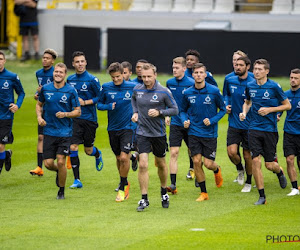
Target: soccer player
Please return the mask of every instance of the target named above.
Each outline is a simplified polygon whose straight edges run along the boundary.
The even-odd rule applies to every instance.
[[[284,129],[284,138],[283,142],[284,156],[286,157],[287,169],[288,174],[292,185],[292,189],[288,196],[299,195],[297,180],[297,174],[296,169],[294,164],[295,156],[300,156],[300,69],[296,68],[296,69],[291,70],[290,77],[290,83],[291,89],[285,92],[285,93],[291,104],[291,110],[287,111],[287,115],[285,120]],[[298,163],[299,165],[299,158],[297,158]]]
[[[20,109],[24,99],[25,95],[21,82],[17,74],[11,72],[5,69],[6,58],[4,52],[0,50],[0,175],[4,164],[7,172],[11,169],[11,160],[12,150],[5,150],[6,144],[12,144],[14,139],[13,136],[12,129],[14,114]],[[16,104],[14,101],[14,90],[18,96]]]
[[[81,110],[77,92],[73,87],[65,82],[65,78],[67,73],[67,69],[66,65],[62,63],[55,64],[53,76],[54,81],[43,86],[39,94],[39,99],[36,105],[37,120],[40,126],[43,126],[44,138],[43,151],[44,163],[47,169],[57,172],[56,177],[56,184],[59,188],[57,199],[64,199],[64,192],[67,173],[67,170],[65,165],[66,157],[69,153],[71,141],[70,141],[72,134],[72,118],[80,117]],[[58,161],[55,163],[55,158]],[[44,110],[44,115],[42,115]]]
[[[267,169],[277,174],[281,188],[285,188],[287,184],[287,181],[281,168],[278,163],[274,161],[276,158],[276,146],[278,141],[277,122],[277,112],[280,112],[291,109],[291,105],[279,84],[267,78],[270,68],[270,66],[267,60],[263,59],[259,59],[254,62],[254,68],[253,70],[256,81],[248,83],[246,89],[246,99],[243,108],[243,112],[238,116],[243,122],[246,118],[247,114],[251,107],[252,112],[248,135],[249,141],[249,145],[252,157],[252,169],[259,195],[259,199],[254,205],[262,205],[266,203],[266,198],[264,190],[264,184],[261,166],[261,156],[263,156],[265,161],[265,165]]]
[[[137,146],[139,154],[139,171],[138,176],[142,197],[138,204],[137,211],[142,211],[149,206],[148,193],[148,184],[149,180],[148,165],[149,153],[154,152],[156,166],[158,167],[158,173],[161,185],[161,199],[163,208],[169,208],[169,197],[167,193],[167,179],[168,171],[165,159],[167,145],[165,123],[165,116],[173,116],[178,114],[178,107],[170,91],[158,83],[157,79],[156,67],[150,63],[143,65],[141,74],[142,76],[143,84],[138,84],[134,89],[132,100],[133,113],[132,120],[133,122],[137,122]]]
[[[227,133],[227,153],[232,163],[236,165],[236,167],[238,174],[237,180],[240,185],[244,185],[244,168],[242,164],[242,158],[239,153],[239,146],[241,145],[243,148],[243,154],[247,175],[247,180],[242,192],[251,192],[252,166],[252,160],[249,148],[248,139],[248,131],[250,120],[250,114],[244,122],[240,121],[239,115],[242,111],[243,106],[245,97],[245,91],[246,87],[249,82],[255,81],[254,77],[251,77],[248,71],[250,68],[251,62],[248,57],[240,57],[236,60],[235,67],[235,72],[236,76],[233,76],[227,79],[227,84],[224,90],[223,94],[226,98],[225,100],[226,108],[228,115],[229,127]]]
[[[200,53],[196,50],[189,49],[185,54],[186,60],[186,64],[187,68],[185,72],[185,75],[189,77],[193,78],[193,67],[195,64],[200,62]],[[205,80],[206,82],[215,86],[218,86],[217,83],[213,77],[211,73],[212,72],[207,71],[206,73],[207,75]]]
[[[123,67],[119,62],[114,62],[108,68],[108,73],[110,74],[112,81],[102,85],[101,97],[97,106],[98,110],[108,110],[108,128],[107,126],[111,148],[115,155],[120,178],[120,183],[118,189],[118,193],[116,198],[116,202],[121,202],[129,198],[129,192],[130,184],[127,179],[130,166],[130,153],[133,140],[133,132],[137,126],[131,121],[131,118],[133,113],[131,104],[131,100],[133,89],[136,85],[136,83],[125,81],[123,77]]]
[[[132,74],[132,64],[127,61],[123,61],[121,64],[123,68],[123,77],[125,81],[133,81],[130,78]]]
[[[38,95],[40,91],[42,86],[48,83],[53,82],[53,75],[54,67],[53,67],[55,60],[58,57],[57,52],[52,49],[46,49],[43,54],[42,61],[43,68],[37,71],[36,72],[36,77],[38,82],[38,86],[37,91],[34,96],[35,100],[38,100]],[[38,125],[38,134],[37,155],[37,166],[34,170],[30,170],[30,174],[33,175],[43,176],[44,171],[43,171],[42,167],[43,161],[43,127]]]
[[[205,174],[203,170],[202,159],[202,155],[204,158],[203,165],[214,172],[216,187],[221,187],[223,183],[223,179],[220,166],[215,161],[217,147],[218,125],[218,121],[226,114],[226,109],[223,98],[218,88],[210,84],[206,83],[206,67],[201,63],[196,63],[193,67],[193,76],[195,80],[195,84],[184,92],[183,100],[180,111],[181,120],[185,128],[188,128],[188,133],[189,147],[194,164],[195,174],[201,190],[201,193],[199,197],[196,201],[201,201],[208,200],[209,198],[206,187],[205,178]]]
[[[142,76],[141,73],[143,66],[143,65],[148,63],[148,61],[144,59],[139,59],[136,64],[136,67],[135,68],[137,77],[131,81],[138,83],[143,84]]]
[[[176,181],[176,177],[178,170],[178,165],[177,161],[179,154],[179,150],[181,146],[182,140],[184,140],[188,148],[188,138],[187,129],[184,128],[179,115],[172,117],[170,123],[170,117],[166,117],[166,124],[171,126],[170,127],[169,141],[170,147],[170,164],[169,162],[170,173],[171,185],[167,187],[167,191],[173,194],[177,194]],[[172,64],[173,74],[174,78],[169,79],[166,84],[167,88],[171,91],[176,102],[179,108],[182,102],[183,96],[183,92],[188,88],[194,85],[194,81],[192,78],[185,76],[186,64],[185,58],[181,57],[177,57],[173,59],[173,66]],[[189,157],[190,161],[189,170],[190,173],[194,173],[193,162],[190,156]]]
[[[78,150],[79,144],[84,144],[84,150],[87,155],[95,157],[96,168],[99,172],[103,167],[102,153],[98,148],[94,146],[95,136],[96,138],[96,130],[98,126],[97,119],[96,105],[100,97],[100,84],[98,79],[86,70],[87,62],[84,52],[76,51],[72,55],[72,65],[74,68],[76,73],[67,77],[67,82],[75,88],[78,94],[81,107],[81,116],[73,120],[73,132],[71,140],[70,153],[70,162],[68,162],[69,167],[72,166],[74,177],[74,183],[69,187],[73,189],[84,187],[83,186],[80,180],[80,162],[78,154]]]
[[[130,159],[132,162],[132,170],[135,171],[137,170],[138,166],[138,153],[136,150],[136,132],[134,129],[134,133],[133,137],[134,137],[132,145],[132,152],[133,150],[136,151],[132,154],[131,155]],[[121,64],[123,68],[123,77],[125,81],[128,81],[133,82],[130,78],[130,77],[132,74],[132,66],[130,62],[125,61],[121,63]],[[115,191],[118,191],[118,188],[116,188]]]
[[[232,58],[233,71],[225,76],[223,87],[223,94],[227,107],[225,108],[228,108],[228,94],[227,96],[228,82],[227,84],[228,79],[234,76],[235,76],[239,75],[236,72],[236,62],[238,58],[243,57],[247,57],[246,53],[240,50],[238,50],[234,52]],[[240,171],[237,177],[235,178],[233,182],[237,182],[240,184],[242,185],[241,182],[242,178],[242,173],[241,171],[243,171],[243,177],[245,171],[243,166],[239,166],[237,170]],[[253,73],[248,70],[248,75],[253,78],[255,78],[254,77]],[[238,156],[241,157],[240,154],[239,148],[238,147],[237,152]],[[238,180],[239,178],[240,182],[239,183]],[[227,112],[228,114],[228,109]],[[243,179],[244,181],[244,176]]]

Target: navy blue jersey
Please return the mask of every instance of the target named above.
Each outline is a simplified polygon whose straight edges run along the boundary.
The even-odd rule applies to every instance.
[[[218,85],[214,78],[213,79],[213,75],[210,73],[212,72],[206,71],[207,77],[206,75],[205,82],[215,86],[218,87]],[[188,68],[187,68],[185,72],[185,75],[189,77],[193,78],[192,74],[193,72],[193,70]]]
[[[67,82],[75,88],[78,94],[78,97],[84,100],[88,100],[92,99],[94,104],[90,105],[86,105],[81,107],[81,116],[77,119],[81,119],[97,122],[97,118],[96,105],[99,100],[100,96],[100,84],[98,78],[97,78],[91,74],[86,71],[84,73],[80,74],[75,74],[71,75],[67,78]]]
[[[16,92],[18,96],[17,100],[16,105],[20,108],[23,102],[25,95],[22,85],[19,78],[16,74],[9,71],[4,68],[2,72],[0,72],[0,120],[12,120],[14,116],[14,114],[9,110],[9,106],[11,103],[15,103],[14,98],[14,91]]]
[[[39,86],[42,86],[51,82],[53,82],[53,74],[54,68],[53,66],[47,70],[44,70],[43,68],[37,71],[36,72],[36,76],[38,83]]]
[[[54,83],[50,83],[43,86],[40,93],[39,98],[40,102],[44,103],[43,109],[44,113],[43,117],[47,124],[45,126],[43,131],[44,135],[47,135],[59,137],[72,137],[72,119],[68,118],[57,118],[56,113],[60,111],[63,112],[70,112],[76,107],[80,107],[80,105],[77,92],[71,85],[67,84],[63,87],[59,89],[55,88]]]
[[[228,115],[229,127],[248,130],[250,122],[251,116],[251,110],[249,111],[245,120],[240,122],[239,115],[241,112],[242,114],[244,101],[246,97],[245,92],[247,84],[253,81],[255,81],[255,79],[248,74],[247,78],[245,79],[241,79],[237,76],[233,76],[228,79],[227,80],[227,86],[228,87],[223,90],[223,95],[227,97],[227,101],[226,105],[231,105],[231,113]]]
[[[258,85],[255,81],[248,83],[246,89],[246,99],[252,101],[252,105],[251,107],[252,111],[251,116],[251,121],[249,127],[249,129],[264,131],[271,132],[277,132],[277,112],[270,113],[266,116],[262,116],[258,114],[258,110],[262,107],[277,107],[283,101],[287,98],[279,84],[269,79],[268,79],[266,83],[262,85]]]
[[[232,72],[226,75],[224,80],[223,89],[223,94],[225,102],[226,105],[230,105],[228,103],[228,96],[225,95],[225,90],[227,87],[227,83],[228,79],[234,76],[237,76],[235,72],[233,70]],[[254,78],[254,74],[253,73],[248,71],[248,76],[252,76],[250,77]]]
[[[179,80],[175,78],[175,77],[168,80],[167,80],[166,84],[167,88],[171,91],[179,109],[180,105],[181,106],[183,99],[183,92],[188,88],[194,85],[194,79],[186,76],[183,77],[183,78]],[[172,117],[171,120],[171,125],[174,125],[183,127],[179,113],[178,115]]]
[[[131,121],[131,118],[133,114],[131,103],[132,93],[133,95],[133,89],[137,84],[127,81],[123,81],[122,85],[116,85],[112,82],[109,82],[102,85],[101,96],[97,106],[98,110],[108,110],[108,124],[107,131],[116,131],[126,129],[132,129],[132,130],[136,129],[136,124]],[[115,108],[112,111],[112,103],[116,102]]]
[[[141,80],[136,77],[137,78],[132,79],[131,82],[136,82],[134,83],[138,84],[136,83],[143,84],[143,80]]]
[[[184,93],[183,101],[180,110],[181,119],[183,124],[185,120],[190,120],[190,125],[188,130],[188,134],[200,137],[211,138],[217,138],[218,134],[218,121],[226,114],[226,109],[223,97],[220,92],[218,88],[209,84],[205,83],[205,87],[201,89],[197,89],[193,86],[186,90]],[[209,119],[211,124],[208,126],[205,125],[203,121],[206,117]]]
[[[292,107],[291,110],[288,110],[284,125],[284,131],[290,134],[295,134],[299,135],[300,133],[300,88],[296,91],[289,90],[285,92],[285,93],[290,102]]]

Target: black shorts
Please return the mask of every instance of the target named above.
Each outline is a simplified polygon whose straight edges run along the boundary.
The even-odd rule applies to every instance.
[[[56,159],[56,155],[69,155],[71,142],[70,144],[71,138],[69,137],[57,137],[46,135],[44,135],[43,146],[43,158],[46,159]]]
[[[31,35],[37,35],[39,33],[38,26],[20,26],[20,30],[19,34],[23,36],[27,36],[29,35],[29,31]]]
[[[12,131],[12,128],[13,120],[0,120],[0,144],[12,144],[14,139]]]
[[[174,125],[172,125],[170,126],[169,141],[170,147],[181,147],[182,141],[183,139],[188,147],[188,132],[187,134],[188,129],[186,129],[183,127],[178,126]]]
[[[82,119],[73,119],[73,133],[71,139],[71,144],[75,144],[79,145],[80,144],[84,144],[84,147],[91,147],[94,145],[96,134],[96,130],[98,126],[97,122],[90,121]]]
[[[38,125],[38,135],[43,135],[43,126]]]
[[[117,156],[121,154],[121,152],[125,152],[127,155],[132,150],[133,136],[133,130],[128,129],[128,130],[123,129],[125,130],[113,131],[108,131],[110,143],[111,148],[115,155]]]
[[[137,137],[136,130],[137,129],[133,130],[133,136],[131,148],[131,151],[137,151]]]
[[[139,154],[144,153],[148,153],[153,152],[153,153],[155,156],[160,158],[165,157],[167,149],[167,141],[166,136],[158,137],[147,137],[139,135],[137,135],[137,147]]]
[[[265,162],[271,162],[275,161],[277,157],[276,152],[276,148],[278,140],[278,133],[276,132],[270,132],[254,130],[249,130],[249,145],[252,157],[252,159],[260,155],[264,156]]]
[[[245,149],[249,150],[248,134],[248,130],[233,128],[234,127],[229,127],[227,133],[227,147],[234,144],[240,145]]]
[[[217,138],[210,138],[198,137],[193,135],[189,135],[189,148],[191,152],[191,155],[192,157],[198,154],[200,154],[206,158],[214,161],[216,157],[217,143]]]
[[[290,155],[294,155],[299,157],[300,155],[300,135],[290,134],[286,132],[284,132],[283,144],[284,156],[286,157]]]

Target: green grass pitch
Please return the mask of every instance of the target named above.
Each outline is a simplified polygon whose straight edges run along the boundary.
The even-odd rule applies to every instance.
[[[95,145],[103,151],[104,167],[101,172],[96,171],[93,157],[89,157],[84,154],[82,145],[79,152],[81,163],[81,177],[84,187],[78,191],[67,188],[73,183],[73,170],[68,170],[65,200],[56,200],[55,174],[46,169],[43,177],[31,176],[28,172],[36,167],[37,124],[35,112],[35,102],[33,98],[37,84],[34,72],[41,67],[40,61],[23,64],[13,61],[6,64],[7,69],[18,73],[25,89],[26,95],[22,108],[16,113],[13,128],[15,139],[14,144],[7,147],[13,149],[12,166],[10,173],[3,170],[0,176],[0,249],[115,249],[119,248],[134,249],[229,249],[300,248],[300,242],[275,244],[266,240],[267,234],[275,237],[283,235],[300,235],[300,197],[286,197],[292,187],[288,179],[288,188],[282,190],[279,186],[277,176],[263,168],[267,205],[263,206],[252,205],[258,198],[257,189],[252,189],[251,193],[241,193],[241,186],[232,182],[236,175],[236,170],[227,157],[226,148],[227,115],[220,121],[217,156],[216,162],[221,165],[224,179],[223,187],[218,189],[214,183],[213,172],[206,170],[208,192],[210,197],[209,201],[199,203],[195,201],[200,191],[194,187],[194,182],[185,180],[189,164],[186,146],[181,147],[179,158],[179,170],[177,179],[178,195],[171,195],[169,210],[161,207],[159,182],[153,156],[150,157],[149,168],[150,177],[149,188],[150,207],[143,213],[136,212],[137,203],[140,199],[140,194],[137,173],[130,170],[129,179],[131,183],[130,199],[120,204],[115,202],[116,193],[114,191],[119,181],[115,160],[108,141],[106,112],[98,112],[99,126]],[[282,148],[282,140],[284,116],[278,125],[280,137],[278,148],[279,162],[286,172],[286,166]],[[275,78],[286,91],[289,87],[289,78]],[[111,80],[108,75],[94,72],[103,83]],[[158,79],[163,85],[170,75],[159,75]],[[224,76],[214,76],[222,88]]]

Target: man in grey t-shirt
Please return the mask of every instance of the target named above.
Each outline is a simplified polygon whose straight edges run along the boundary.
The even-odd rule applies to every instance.
[[[168,172],[165,157],[167,146],[165,120],[164,122],[165,116],[173,116],[178,114],[178,107],[170,91],[158,83],[156,79],[157,75],[155,66],[148,63],[143,65],[142,74],[143,83],[136,86],[133,93],[131,103],[132,101],[133,112],[132,121],[138,124],[136,132],[137,136],[137,146],[139,154],[139,172],[138,176],[142,195],[137,211],[142,211],[149,206],[148,194],[148,183],[149,179],[148,168],[148,157],[150,152],[153,152],[155,159],[155,163],[158,168],[158,173],[161,183],[161,192],[162,208],[169,208],[169,198],[166,187],[167,185],[167,176]]]

